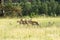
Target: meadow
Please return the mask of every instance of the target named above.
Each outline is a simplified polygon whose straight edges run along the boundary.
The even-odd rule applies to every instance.
[[[32,20],[34,20],[37,21],[41,25],[38,26],[37,25],[23,25],[23,24],[19,24],[19,23],[17,23],[17,20],[20,20],[20,18],[0,18],[0,40],[60,40],[60,18],[59,17],[56,17],[54,18],[54,17],[48,17],[46,18],[44,17],[42,18],[42,17],[41,18],[40,17],[39,18],[32,18]],[[25,18],[25,19],[28,19],[28,18]],[[51,22],[50,24],[49,22]],[[53,22],[54,22],[54,23]],[[53,23],[53,24],[52,24]]]

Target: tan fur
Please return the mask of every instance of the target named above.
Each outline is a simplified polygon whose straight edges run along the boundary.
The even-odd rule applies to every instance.
[[[27,22],[33,25],[38,25],[40,24],[36,21],[32,21],[31,19]]]
[[[22,19],[20,21],[16,21],[20,24],[28,24],[27,21],[28,20]]]
[[[40,24],[36,21],[32,21],[30,18],[30,20],[22,19],[20,21],[16,21],[20,24],[30,24],[34,25],[38,25]]]

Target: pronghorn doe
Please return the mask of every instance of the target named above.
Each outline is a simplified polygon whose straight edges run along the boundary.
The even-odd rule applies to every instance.
[[[30,24],[34,25],[38,25],[40,24],[36,21],[32,21],[30,18],[30,20],[22,19],[20,21],[16,21],[20,24]]]
[[[16,21],[20,24],[28,24],[27,20],[25,19],[26,20],[22,19],[20,21]]]
[[[28,20],[28,24],[29,23],[33,25],[38,25],[40,24],[36,21],[32,21],[32,19]]]

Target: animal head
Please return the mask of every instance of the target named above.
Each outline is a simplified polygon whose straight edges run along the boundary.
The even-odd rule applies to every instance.
[[[21,21],[16,21],[19,22]]]

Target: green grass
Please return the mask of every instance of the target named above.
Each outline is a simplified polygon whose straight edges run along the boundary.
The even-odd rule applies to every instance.
[[[0,18],[0,40],[60,40],[60,18],[55,17],[57,18],[53,18],[47,17],[49,18],[31,18],[34,20],[39,22],[40,26],[33,25],[35,26],[30,25],[26,25],[18,24],[17,21],[18,20],[21,18],[9,18],[11,19],[7,18]],[[52,22],[50,23],[55,22],[53,23],[55,24],[51,25],[47,22]],[[26,19],[28,19],[27,17]]]

